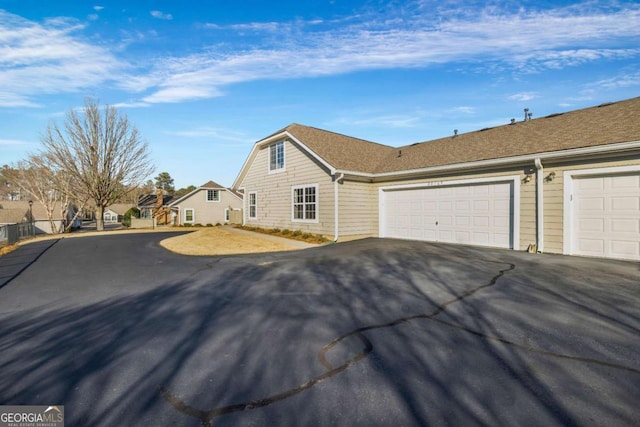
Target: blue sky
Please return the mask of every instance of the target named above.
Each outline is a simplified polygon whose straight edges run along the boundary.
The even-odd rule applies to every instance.
[[[150,146],[157,172],[169,171],[178,187],[203,184],[210,179],[231,186],[254,142],[294,122],[395,146],[443,137],[458,129],[460,133],[508,123],[511,118],[521,119],[527,106],[535,117],[640,96],[640,6],[637,2],[475,1],[451,0],[379,1],[306,0],[252,1],[76,1],[0,0],[0,164],[11,164],[38,150],[40,136],[52,119],[61,123],[67,110],[81,106],[88,95],[116,107],[134,123]]]

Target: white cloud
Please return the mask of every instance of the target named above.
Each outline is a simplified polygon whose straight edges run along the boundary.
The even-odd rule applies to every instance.
[[[509,101],[510,100],[524,102],[534,99],[539,97],[539,95],[533,92],[523,92],[515,94],[508,96]]]
[[[91,21],[95,21],[99,19],[99,15],[97,14],[91,14],[86,17]]]
[[[180,102],[222,96],[224,87],[231,84],[256,80],[299,78],[341,74],[366,70],[430,67],[437,64],[454,63],[468,67],[482,66],[487,72],[514,70],[521,72],[563,68],[603,60],[632,59],[640,56],[636,41],[640,35],[640,5],[630,4],[613,7],[605,11],[574,7],[540,11],[529,11],[523,8],[509,11],[487,8],[483,10],[464,8],[446,3],[435,8],[408,1],[402,8],[390,8],[382,13],[364,12],[331,20],[249,23],[222,26],[207,23],[208,28],[260,33],[266,33],[252,45],[252,51],[234,44],[237,39],[229,38],[220,49],[210,46],[190,46],[196,54],[159,58],[140,50],[147,41],[147,35],[130,31],[112,50],[91,43],[82,34],[86,26],[76,21],[60,18],[37,23],[0,11],[0,89],[0,106],[16,105],[33,106],[36,95],[69,92],[103,86],[110,82],[131,93],[138,93],[140,98],[127,105]],[[135,72],[114,54],[126,51],[134,41],[137,49],[135,60],[138,68]],[[173,15],[156,10],[149,13],[157,19],[171,20]],[[514,94],[522,100],[534,94]],[[636,80],[632,77],[623,84],[631,85]],[[602,86],[616,84],[603,81]]]
[[[636,71],[638,72],[632,73],[620,74],[608,79],[600,80],[591,84],[590,87],[601,87],[607,89],[622,88],[636,86],[640,86],[640,71]]]
[[[4,145],[6,146],[13,145],[11,146],[20,145],[30,145],[31,143],[24,141],[18,140],[4,139],[0,139],[0,146]]]
[[[97,5],[92,8],[96,11],[100,11],[104,9],[104,7],[102,6]]]
[[[157,19],[166,20],[172,20],[173,18],[174,17],[170,14],[166,14],[161,11],[155,10],[151,11],[150,10],[150,15],[153,17]]]
[[[242,143],[253,142],[253,139],[235,130],[213,127],[197,127],[192,129],[170,132],[168,134],[180,137],[198,139],[204,138],[212,140]]]
[[[86,88],[98,86],[121,75],[124,65],[108,50],[99,46],[93,45],[74,35],[84,29],[83,25],[73,20],[60,18],[50,19],[41,24],[33,22],[0,10],[0,89],[0,107],[19,106],[29,107],[38,106],[34,99],[37,95],[73,92]]]
[[[613,13],[595,12],[578,12],[574,9],[560,9],[544,12],[519,11],[512,14],[497,14],[491,10],[473,15],[441,15],[435,19],[418,14],[404,17],[403,25],[397,25],[398,17],[388,16],[384,19],[362,19],[355,23],[325,31],[297,32],[289,36],[285,33],[271,45],[249,51],[214,56],[203,54],[180,58],[167,59],[151,73],[148,88],[159,86],[154,94],[145,98],[145,102],[174,102],[210,96],[219,96],[221,87],[232,83],[262,79],[279,79],[341,74],[363,70],[421,67],[445,63],[502,63],[499,69],[535,70],[573,66],[593,61],[632,58],[640,55],[640,49],[628,47],[618,47],[640,36],[640,28],[636,24],[640,19],[640,6],[630,7]],[[283,25],[276,23],[251,23],[217,28],[253,29],[267,31]],[[576,49],[572,46],[583,44],[602,45],[597,49]]]

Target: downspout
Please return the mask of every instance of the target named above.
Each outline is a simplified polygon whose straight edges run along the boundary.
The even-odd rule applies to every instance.
[[[536,169],[536,205],[537,209],[536,220],[536,240],[537,252],[540,253],[544,252],[544,199],[543,194],[544,170],[540,158],[535,158],[534,162]]]
[[[342,173],[338,176],[337,172],[334,176],[334,238],[333,243],[337,242],[339,237],[339,218],[338,220],[339,212],[339,183],[344,180],[344,173]]]

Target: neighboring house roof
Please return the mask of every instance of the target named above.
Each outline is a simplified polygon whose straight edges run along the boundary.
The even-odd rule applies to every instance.
[[[29,205],[28,201],[19,200],[21,201],[0,201],[0,213],[10,211],[22,212],[22,216],[26,216],[26,220],[28,220],[29,210]],[[32,213],[34,220],[48,220],[48,218],[46,210],[41,203],[34,200],[32,207]],[[53,220],[60,220],[64,218],[60,214],[59,203],[55,203],[53,211]],[[16,223],[21,221],[12,221]],[[11,214],[12,216],[18,214]],[[6,222],[5,220],[0,222]]]
[[[238,192],[225,187],[213,181],[209,181],[192,191],[186,194],[181,197],[171,201],[168,206],[175,206],[184,200],[190,197],[194,194],[202,190],[214,189],[220,190],[224,190],[228,191],[235,196],[242,200],[242,194]]]
[[[119,204],[114,204],[106,207],[105,210],[110,210],[115,213],[119,215],[123,215],[130,209],[135,206],[129,204],[121,203]]]
[[[239,185],[259,148],[288,136],[292,138],[333,171],[353,172],[366,175],[395,174],[399,172],[465,164],[490,160],[504,159],[583,148],[587,148],[629,142],[640,143],[640,97],[631,99],[514,123],[395,148],[295,123],[257,142],[242,168],[234,184],[234,188]]]
[[[159,197],[155,194],[150,194],[148,195],[144,195],[140,197],[138,204],[138,208],[154,208],[158,206],[157,202]],[[171,195],[163,195],[162,206],[170,204],[175,197]]]
[[[13,224],[28,221],[28,211],[26,212],[21,209],[0,209],[0,224]]]

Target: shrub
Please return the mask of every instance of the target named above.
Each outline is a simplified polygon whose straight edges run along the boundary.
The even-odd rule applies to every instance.
[[[275,234],[280,234],[281,232],[282,231],[278,228],[275,228],[270,231]]]
[[[292,232],[288,229],[283,229],[281,233],[284,235],[287,235],[291,233]]]
[[[192,225],[194,226],[192,227],[202,227],[202,224],[198,223],[196,223]]]
[[[190,223],[187,223],[183,224],[183,227],[192,227],[192,224]]]
[[[292,236],[298,237],[299,236],[303,233],[302,232],[301,230],[295,230],[294,232],[293,230]]]
[[[303,233],[301,237],[304,239],[308,239],[312,237],[312,235],[308,233]]]
[[[138,218],[140,217],[140,210],[136,207],[132,207],[124,213],[122,223],[122,225],[126,227],[130,227],[131,225],[131,217]]]
[[[206,227],[212,227],[214,226],[210,223],[208,223],[207,222]]]
[[[218,222],[214,225],[217,227],[218,227],[222,225],[220,222]]]

